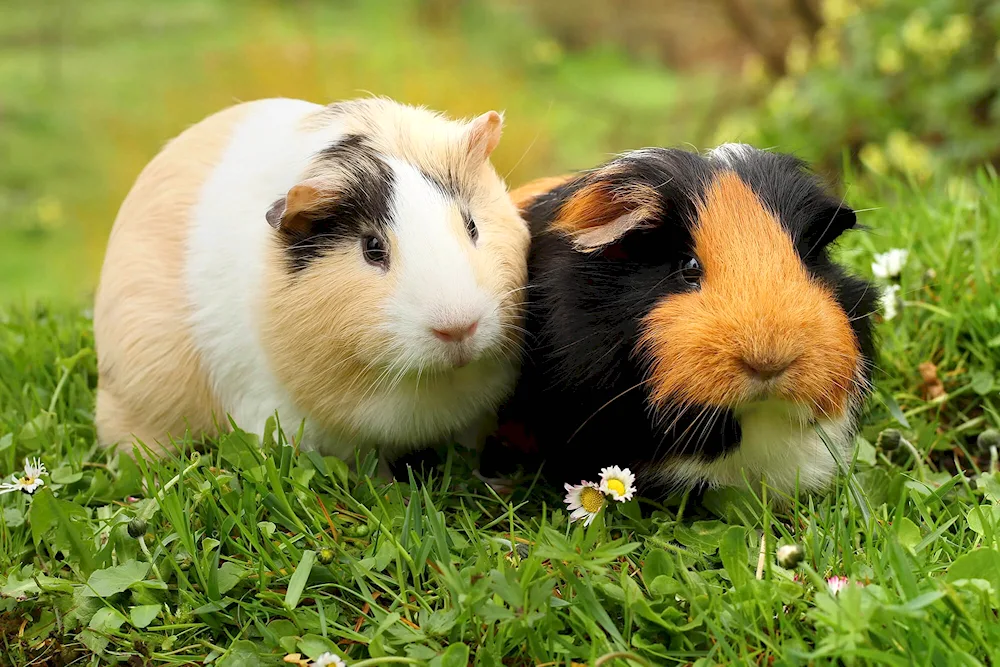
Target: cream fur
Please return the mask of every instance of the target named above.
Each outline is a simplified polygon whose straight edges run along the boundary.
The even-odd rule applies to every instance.
[[[225,149],[233,128],[244,116],[248,107],[236,106],[213,115],[175,138],[144,169],[119,210],[108,244],[94,309],[95,340],[99,363],[96,421],[99,440],[104,443],[130,442],[135,436],[154,449],[167,442],[165,434],[183,435],[188,426],[195,436],[214,433],[216,417],[221,418],[218,401],[208,385],[201,356],[190,334],[183,271],[188,212],[198,202],[201,186]]]
[[[242,427],[257,432],[276,410],[289,435],[305,420],[307,445],[349,459],[355,447],[385,446],[397,450],[441,440],[467,428],[495,408],[511,389],[515,378],[528,233],[486,157],[499,136],[499,116],[485,115],[472,124],[449,121],[436,114],[384,100],[367,100],[324,107],[293,100],[267,100],[245,104],[210,117],[170,143],[142,175],[123,206],[110,241],[95,316],[101,365],[98,420],[101,441],[107,445],[136,435],[163,443],[190,423],[194,431],[212,434],[228,414]],[[343,247],[293,277],[285,264],[277,235],[264,219],[273,202],[305,179],[334,176],[338,168],[315,158],[317,153],[347,133],[364,135],[390,165],[395,182],[389,243],[394,257],[387,274],[363,262],[359,247]],[[460,346],[435,339],[431,328],[480,319],[476,334]],[[477,243],[469,241],[460,210],[471,211],[480,231]],[[456,201],[423,175],[428,174],[458,193]]]

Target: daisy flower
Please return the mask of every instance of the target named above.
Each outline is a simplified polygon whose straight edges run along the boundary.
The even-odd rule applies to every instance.
[[[829,590],[832,595],[836,595],[851,584],[848,578],[843,576],[834,576],[827,579],[827,583]]]
[[[570,522],[585,518],[584,525],[588,527],[593,520],[603,507],[605,503],[605,497],[597,483],[585,481],[578,485],[565,484],[566,496],[564,500],[569,511],[571,509]]]
[[[346,667],[346,662],[340,657],[330,652],[325,652],[317,657],[316,660],[311,663],[310,667]]]
[[[599,488],[601,492],[620,502],[631,500],[635,492],[635,475],[627,468],[623,469],[617,466],[612,466],[601,469],[601,479]]]
[[[874,255],[874,261],[871,266],[874,276],[883,279],[895,278],[899,276],[907,260],[909,252],[908,250],[895,248],[883,253]]]
[[[44,474],[47,474],[47,470],[44,465],[37,457],[34,460],[26,459],[24,469],[25,476],[21,478],[14,478],[14,482],[8,483],[0,484],[0,494],[18,491],[22,491],[29,494],[33,494],[37,489],[44,485],[44,481],[39,477]]]
[[[880,299],[880,303],[883,313],[883,318],[887,321],[892,319],[898,314],[898,306],[900,285],[891,285],[884,289]]]

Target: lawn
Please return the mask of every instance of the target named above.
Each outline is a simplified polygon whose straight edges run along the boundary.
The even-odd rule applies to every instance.
[[[997,664],[1000,652],[1000,486],[995,429],[1000,423],[1000,266],[1000,181],[985,171],[975,178],[919,187],[890,182],[873,183],[852,197],[870,231],[850,234],[839,255],[857,270],[870,276],[873,253],[897,246],[911,251],[900,277],[902,304],[896,317],[878,325],[882,343],[878,387],[852,460],[828,496],[794,499],[784,508],[747,491],[729,490],[607,506],[589,528],[569,523],[560,493],[526,476],[510,497],[499,497],[474,478],[462,453],[446,448],[446,463],[408,480],[384,486],[370,477],[375,460],[360,461],[355,472],[337,460],[238,432],[176,458],[148,463],[101,451],[94,445],[93,396],[96,377],[91,324],[84,308],[10,307],[0,313],[0,473],[18,472],[25,458],[39,456],[51,472],[37,493],[0,496],[0,664],[158,664],[279,665],[333,651],[353,665],[644,665],[744,663],[763,664]],[[805,560],[793,571],[776,563],[777,547],[799,544]]]
[[[1000,415],[1000,180],[992,170],[913,183],[848,173],[846,193],[868,230],[847,235],[838,253],[843,261],[870,278],[875,255],[895,247],[910,250],[900,277],[879,282],[899,286],[896,317],[879,320],[878,394],[871,399],[854,455],[830,494],[775,503],[772,495],[732,489],[607,506],[588,529],[569,522],[562,495],[527,472],[512,495],[500,497],[474,478],[467,455],[445,446],[444,464],[389,486],[372,479],[373,459],[353,466],[238,431],[206,446],[184,443],[179,457],[151,462],[96,448],[93,418],[96,371],[89,303],[111,221],[132,180],[168,137],[233,100],[283,95],[323,101],[375,92],[465,115],[506,108],[508,125],[494,161],[510,183],[595,164],[617,149],[696,142],[713,119],[697,110],[714,89],[602,50],[565,53],[514,14],[483,15],[481,3],[465,2],[461,18],[439,24],[407,13],[421,3],[91,0],[83,12],[70,0],[4,4],[0,33],[0,359],[0,476],[22,475],[25,458],[39,457],[48,470],[40,491],[0,495],[0,665],[304,665],[328,651],[354,665],[512,666],[721,664],[998,664],[1000,655],[1000,482],[997,454]],[[775,552],[783,545],[799,545],[805,560],[793,570],[778,565]],[[779,148],[809,154],[808,142]]]

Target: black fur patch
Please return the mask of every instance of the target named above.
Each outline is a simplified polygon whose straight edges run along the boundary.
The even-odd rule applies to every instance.
[[[349,135],[320,152],[315,159],[318,164],[325,164],[344,173],[346,177],[339,193],[329,207],[318,213],[304,231],[282,230],[278,234],[284,244],[290,272],[295,273],[303,270],[330,249],[347,243],[360,244],[360,237],[369,234],[383,234],[389,225],[394,183],[393,172],[377,152],[368,145],[362,136]]]
[[[678,273],[693,247],[691,233],[699,200],[717,172],[734,170],[785,224],[808,271],[829,285],[851,320],[864,357],[870,361],[874,352],[870,315],[877,292],[862,280],[850,276],[830,261],[826,246],[853,221],[853,211],[828,195],[794,158],[754,150],[743,162],[717,160],[678,150],[646,149],[630,153],[537,197],[523,213],[534,235],[529,261],[529,293],[526,323],[528,350],[517,389],[500,418],[524,427],[546,461],[546,471],[560,481],[576,482],[594,477],[602,466],[627,465],[636,470],[669,456],[690,456],[711,460],[732,450],[740,444],[740,426],[730,410],[700,406],[653,414],[644,384],[645,368],[636,351],[641,320],[663,297],[690,289]],[[650,228],[631,232],[618,242],[596,253],[577,252],[563,235],[546,231],[566,199],[610,166],[615,181],[639,182],[654,188],[662,198],[664,215]]]

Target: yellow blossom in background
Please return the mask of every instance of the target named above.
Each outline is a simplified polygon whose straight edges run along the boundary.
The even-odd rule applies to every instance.
[[[948,18],[943,29],[940,34],[938,41],[940,48],[951,54],[955,53],[968,42],[972,32],[972,20],[967,14],[956,14],[949,17]]]
[[[890,163],[900,172],[921,179],[926,178],[932,172],[932,158],[929,148],[902,130],[895,130],[889,134],[886,144],[886,153]]]
[[[868,169],[874,173],[880,175],[886,175],[889,169],[889,164],[884,152],[878,144],[871,143],[866,145],[859,151],[859,158],[862,164]]]
[[[796,36],[790,44],[786,52],[785,59],[787,72],[791,75],[800,75],[805,73],[809,69],[810,51],[810,46],[808,41],[802,36]]]
[[[825,23],[830,26],[837,26],[841,25],[858,12],[858,4],[852,0],[824,0],[821,7],[821,11]]]
[[[925,54],[932,45],[931,43],[929,26],[930,22],[930,17],[927,11],[923,8],[919,8],[912,13],[906,20],[903,25],[901,32],[903,44],[914,53]]]
[[[841,43],[839,33],[834,29],[824,26],[816,35],[815,57],[817,62],[821,65],[827,67],[833,67],[839,64],[841,60]]]
[[[894,39],[890,37],[885,37],[880,42],[877,54],[877,65],[880,72],[885,75],[893,75],[903,71],[903,55]]]
[[[52,197],[44,197],[39,199],[36,205],[36,214],[41,227],[46,228],[53,228],[59,226],[62,220],[63,213],[60,201]]]
[[[742,70],[742,79],[745,84],[753,88],[761,87],[768,83],[769,77],[765,63],[763,58],[756,54],[752,54],[744,59]]]

